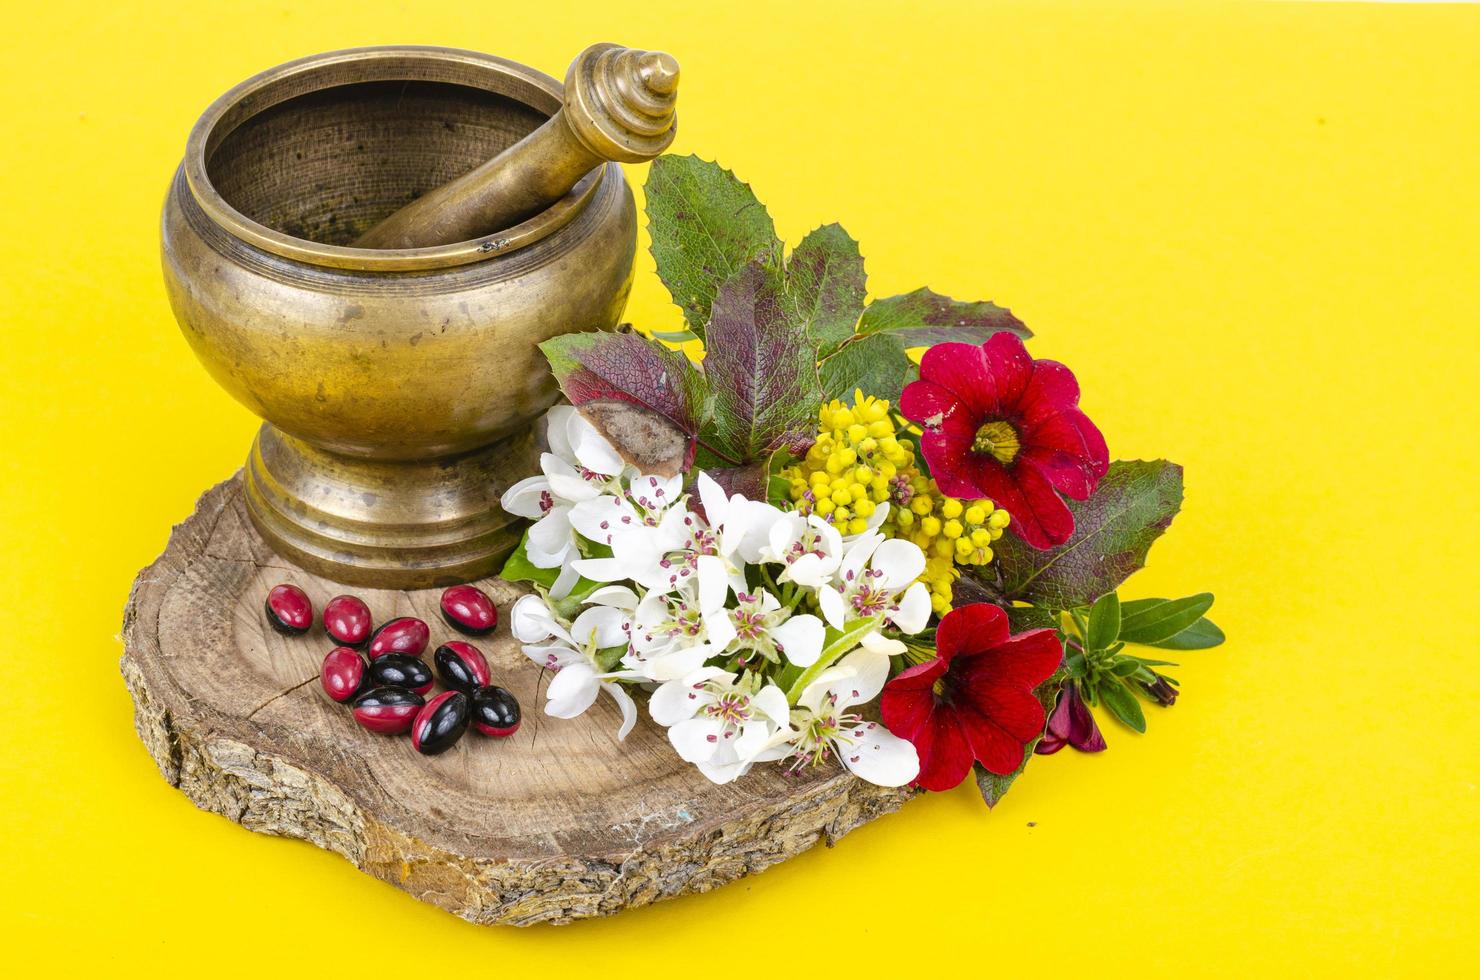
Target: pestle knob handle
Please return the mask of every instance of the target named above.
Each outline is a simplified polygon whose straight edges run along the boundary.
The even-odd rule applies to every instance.
[[[680,70],[675,59],[668,54],[599,43],[587,48],[574,60],[566,76],[563,107],[538,129],[478,168],[424,195],[380,222],[352,244],[364,248],[419,248],[458,243],[507,228],[540,212],[569,192],[593,168],[609,161],[643,162],[659,155],[671,144],[677,129],[675,103]]]

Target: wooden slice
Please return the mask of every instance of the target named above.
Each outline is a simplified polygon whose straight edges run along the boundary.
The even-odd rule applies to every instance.
[[[549,677],[522,655],[503,622],[494,636],[475,643],[487,654],[496,680],[519,697],[526,720],[514,737],[496,741],[471,732],[444,756],[421,757],[406,738],[370,735],[319,688],[318,665],[333,644],[318,625],[305,637],[283,637],[267,627],[262,606],[270,586],[289,581],[305,589],[319,611],[328,598],[351,590],[293,567],[270,550],[246,518],[239,475],[204,494],[191,518],[175,528],[164,554],[136,578],[125,614],[122,672],[136,704],[136,729],[166,778],[199,806],[260,832],[300,838],[343,855],[358,868],[466,919],[481,923],[563,923],[715,887],[765,868],[898,808],[910,793],[875,787],[831,765],[794,777],[775,765],[759,767],[733,785],[715,786],[679,758],[646,713],[624,743],[616,740],[620,714],[606,696],[578,720],[545,717],[540,690]],[[437,591],[358,591],[379,621],[414,614],[432,625],[433,645],[457,635],[439,619]],[[492,578],[479,583],[497,603],[503,621],[520,588]]]

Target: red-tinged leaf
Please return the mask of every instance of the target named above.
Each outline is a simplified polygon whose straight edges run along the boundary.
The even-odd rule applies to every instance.
[[[863,259],[857,244],[839,224],[823,225],[809,233],[793,252],[786,264],[786,295],[793,317],[802,325],[825,357],[852,335],[864,307],[866,276]]]
[[[1005,597],[1056,610],[1088,605],[1117,588],[1130,574],[1143,567],[1149,548],[1171,523],[1184,497],[1181,466],[1160,461],[1114,461],[1088,501],[1067,501],[1074,518],[1074,531],[1062,545],[1039,551],[1009,534],[993,544],[997,556],[991,567],[999,577],[998,592]]]
[[[802,327],[789,316],[775,274],[754,262],[720,287],[714,301],[706,339],[705,374],[714,400],[711,427],[706,430],[705,444],[739,464],[763,458],[782,447],[803,445],[815,430],[817,407],[821,399],[816,370],[816,350]]]
[[[910,293],[876,300],[865,309],[857,327],[859,336],[880,333],[891,335],[905,348],[927,346],[942,342],[955,341],[980,344],[999,331],[1009,331],[1025,339],[1031,336],[1031,331],[1008,310],[986,301],[963,302],[955,300],[923,287]]]
[[[653,161],[644,189],[652,251],[659,276],[682,311],[691,330],[703,338],[717,289],[753,259],[779,264],[782,246],[768,212],[745,183],[720,165],[691,156],[663,155]]]
[[[683,355],[629,333],[592,332],[561,335],[540,345],[564,394],[578,409],[596,403],[595,414],[587,413],[594,420],[604,417],[613,422],[618,418],[609,406],[602,408],[600,403],[623,402],[640,408],[666,422],[683,440],[682,470],[692,465],[705,400],[703,379]],[[611,430],[603,430],[627,459],[639,458],[661,452],[661,430],[628,424],[625,430],[634,437],[633,445],[623,445]],[[634,423],[638,417],[626,417],[624,423]]]

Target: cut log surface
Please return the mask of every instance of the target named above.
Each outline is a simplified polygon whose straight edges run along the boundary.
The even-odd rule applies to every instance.
[[[524,710],[524,724],[513,737],[494,741],[471,731],[443,756],[422,757],[406,738],[371,735],[323,693],[317,677],[322,657],[333,645],[318,624],[306,637],[281,636],[267,627],[262,604],[271,585],[288,581],[305,589],[318,611],[334,595],[352,591],[366,600],[378,621],[414,614],[432,625],[433,645],[457,636],[438,616],[439,592],[354,590],[306,573],[273,554],[246,517],[239,475],[205,493],[192,516],[174,530],[165,553],[136,579],[125,614],[122,672],[136,705],[136,729],[167,780],[199,806],[260,832],[299,838],[340,854],[362,870],[466,919],[481,923],[562,923],[712,888],[758,871],[898,808],[910,793],[871,786],[831,765],[787,777],[779,765],[761,766],[732,785],[716,786],[679,758],[642,706],[637,728],[618,743],[619,712],[605,695],[580,719],[560,720],[543,715],[541,690],[550,677],[524,657],[506,630],[508,606],[522,590],[495,578],[478,583],[499,605],[501,624],[493,637],[472,641],[487,653],[496,681],[514,692]]]

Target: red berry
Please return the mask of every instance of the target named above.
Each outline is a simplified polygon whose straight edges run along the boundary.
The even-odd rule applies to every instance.
[[[400,687],[424,695],[433,687],[433,675],[429,666],[416,657],[395,653],[382,655],[371,661],[368,671],[370,683],[377,687]]]
[[[459,585],[446,589],[442,595],[440,607],[444,619],[450,626],[467,635],[480,636],[489,634],[496,628],[498,620],[497,609],[486,594],[472,585]]]
[[[360,598],[348,595],[339,595],[330,600],[324,608],[322,618],[325,630],[333,640],[347,646],[359,646],[367,640],[371,632],[373,624],[370,609]]]
[[[286,635],[301,635],[307,632],[313,624],[314,615],[311,601],[301,588],[290,584],[279,584],[271,589],[266,598],[265,607],[267,618],[273,629]]]
[[[333,701],[342,703],[351,700],[363,687],[366,675],[366,663],[358,652],[348,647],[341,646],[334,649],[324,659],[321,670],[321,683],[324,690]]]
[[[490,672],[485,656],[474,645],[463,641],[450,641],[436,648],[433,659],[438,675],[446,687],[463,692],[471,696],[477,689],[491,683]]]
[[[451,747],[465,732],[469,723],[469,699],[465,694],[455,691],[447,691],[435,696],[422,708],[413,721],[411,730],[413,747],[423,755],[436,755]]]
[[[382,687],[373,689],[357,697],[353,703],[353,715],[360,725],[370,731],[382,734],[402,734],[410,728],[413,720],[426,703],[422,696],[406,689],[395,687]]]
[[[372,660],[385,654],[398,653],[419,658],[425,650],[430,638],[429,628],[424,621],[413,617],[399,617],[383,624],[370,636],[368,651]]]
[[[472,724],[481,734],[497,738],[508,737],[516,732],[521,723],[521,711],[517,700],[512,693],[501,687],[489,686],[481,688],[473,695],[471,704]]]

